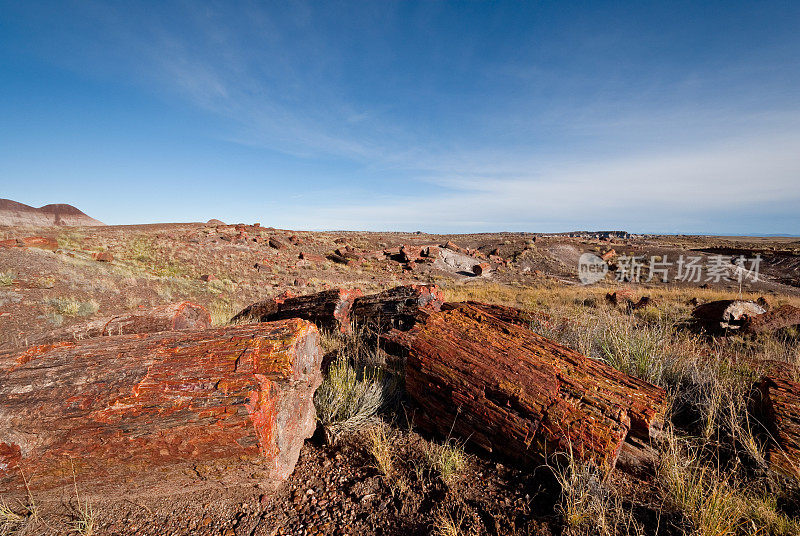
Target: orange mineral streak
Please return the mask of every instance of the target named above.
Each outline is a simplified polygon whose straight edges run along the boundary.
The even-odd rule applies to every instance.
[[[67,341],[51,344],[46,344],[34,346],[30,348],[20,355],[16,360],[18,365],[23,365],[33,360],[38,358],[52,350],[58,348],[62,348],[74,346],[74,342]]]

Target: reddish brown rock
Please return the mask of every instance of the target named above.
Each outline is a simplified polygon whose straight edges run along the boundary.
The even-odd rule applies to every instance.
[[[622,289],[611,293],[607,293],[605,297],[606,301],[612,305],[621,307],[629,311],[640,309],[644,308],[651,303],[651,298],[648,296],[637,297],[630,289]]]
[[[622,454],[627,466],[651,462],[653,453],[647,444],[660,432],[666,408],[666,395],[663,389],[624,374],[601,362],[588,358],[522,327],[508,323],[470,304],[455,304],[440,312],[428,314],[408,332],[393,331],[386,339],[405,348],[408,352],[405,370],[406,390],[424,411],[416,413],[417,422],[446,436],[455,436],[525,465],[536,466],[553,454],[572,451],[578,459],[591,460],[605,472],[612,470]]]
[[[211,274],[205,274],[200,276],[200,280],[206,282],[210,282],[218,279],[215,275]],[[261,265],[257,262],[254,268],[259,269]]]
[[[786,304],[767,311],[761,314],[745,318],[743,324],[742,331],[749,333],[762,333],[769,332],[788,327],[800,325],[800,308]]]
[[[430,245],[423,248],[421,253],[424,257],[432,259],[436,259],[440,257],[439,245]]]
[[[277,237],[273,236],[274,237],[270,237],[268,243],[270,247],[280,250],[288,248],[288,244]]]
[[[249,320],[265,322],[289,318],[300,318],[313,322],[319,327],[348,333],[351,327],[350,318],[350,313],[354,300],[363,294],[358,290],[334,289],[304,296],[289,295],[262,301],[251,305],[235,316],[231,321],[235,322]]]
[[[97,261],[102,262],[112,262],[114,259],[112,252],[105,251],[103,252],[96,252],[92,253],[92,258]]]
[[[491,266],[489,263],[480,263],[473,266],[472,271],[476,276],[480,276],[486,274],[490,270]]]
[[[465,304],[491,315],[504,322],[527,328],[530,328],[533,322],[547,326],[553,326],[553,320],[550,315],[541,312],[525,311],[514,307],[490,304],[473,301],[466,301]],[[449,310],[457,308],[461,303],[451,303],[449,302],[442,305],[442,310]]]
[[[16,239],[8,239],[4,240],[0,240],[0,247],[4,248],[8,248],[17,247],[19,245]]]
[[[20,247],[30,247],[54,251],[58,250],[58,244],[56,240],[52,238],[39,236],[33,236],[20,239],[17,242]]]
[[[408,263],[412,263],[417,261],[421,258],[422,254],[422,248],[415,246],[405,245],[401,247],[399,255],[401,262]]]
[[[380,333],[384,333],[392,329],[407,329],[415,323],[418,314],[439,311],[444,301],[444,294],[436,285],[407,285],[393,288],[380,293],[356,298],[351,311],[351,316],[356,323],[366,325]]]
[[[124,493],[126,488],[140,486],[153,493],[173,479],[180,480],[199,462],[261,460],[248,471],[262,471],[264,482],[285,480],[293,470],[303,442],[315,429],[313,393],[320,382],[321,353],[317,328],[303,319],[196,331],[175,331],[152,334],[127,335],[32,347],[23,352],[0,354],[0,492],[23,491],[23,471],[32,491],[72,484],[73,476],[82,490],[90,493],[108,482],[115,493]],[[224,472],[228,462],[217,465]]]
[[[785,365],[772,371],[772,375],[764,378],[759,382],[760,400],[760,417],[769,430],[772,441],[767,452],[768,461],[771,468],[787,476],[800,480],[800,381],[796,370]]]
[[[304,252],[299,252],[298,258],[302,260],[306,260],[310,262],[321,263],[327,260],[324,256],[316,254]]]
[[[52,344],[64,341],[76,341],[90,338],[139,333],[147,333],[176,330],[189,330],[206,329],[211,327],[211,316],[205,308],[190,302],[185,301],[180,303],[167,304],[149,308],[138,309],[134,311],[109,317],[101,318],[55,330],[22,341],[15,346],[22,346]]]
[[[617,257],[617,252],[613,249],[609,249],[611,250],[606,251],[601,257],[602,260],[608,262],[608,261],[613,259],[613,258]]]
[[[699,305],[693,310],[692,315],[698,324],[713,333],[740,330],[747,320],[752,317],[763,314],[765,310],[755,302],[742,300],[720,300]]]

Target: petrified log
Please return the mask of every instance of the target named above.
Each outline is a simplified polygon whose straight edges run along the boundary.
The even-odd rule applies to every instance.
[[[290,318],[300,318],[313,322],[321,328],[341,331],[345,334],[351,330],[350,311],[355,299],[362,295],[361,289],[334,289],[304,296],[295,296],[275,298],[253,304],[235,316],[232,322],[247,319],[266,322]]]
[[[277,312],[279,305],[287,299],[295,297],[295,294],[288,290],[278,296],[266,299],[252,304],[248,306],[231,318],[230,323],[250,322],[263,322],[270,315]]]
[[[154,486],[185,473],[187,464],[225,460],[252,460],[264,474],[265,481],[284,481],[292,471],[304,440],[316,429],[313,393],[321,381],[319,331],[310,322],[295,320],[194,331],[180,331],[116,336],[32,347],[22,352],[0,352],[0,492],[21,490],[23,473],[32,489],[46,489],[72,483],[73,474],[83,490],[110,483],[118,490],[144,482]]]
[[[413,326],[419,313],[439,311],[444,301],[444,294],[436,285],[408,285],[393,288],[380,293],[356,298],[351,311],[351,316],[356,323],[364,325],[380,333],[384,333],[392,329],[406,330]]]
[[[25,345],[36,345],[51,344],[63,341],[72,341],[105,336],[178,330],[206,329],[211,327],[211,320],[210,315],[204,307],[186,301],[178,303],[162,305],[104,318],[95,319],[91,321],[47,332],[23,341]]]
[[[537,465],[550,455],[572,451],[579,459],[590,460],[606,472],[613,469],[625,445],[628,464],[646,460],[646,447],[661,429],[666,406],[666,397],[663,389],[624,374],[603,363],[586,357],[522,327],[505,322],[471,304],[455,304],[440,312],[429,314],[408,332],[393,331],[385,339],[407,349],[405,376],[407,393],[424,409],[420,424],[446,435],[451,434],[472,442],[484,449],[525,464]]]
[[[768,450],[767,454],[770,467],[785,475],[800,480],[800,384],[796,375],[788,373],[784,368],[761,380],[759,384],[762,419],[769,430],[774,442]]]
[[[271,236],[268,241],[268,245],[273,248],[280,250],[288,248],[288,244],[275,236]]]
[[[710,332],[718,332],[730,330],[735,331],[740,329],[748,318],[763,314],[765,310],[755,302],[742,300],[720,300],[699,305],[693,310],[692,315],[697,322]]]
[[[502,321],[527,328],[530,328],[533,322],[541,323],[550,326],[554,324],[551,316],[545,313],[539,312],[525,311],[514,307],[490,304],[474,301],[467,301],[465,302],[448,302],[442,305],[441,310],[451,310],[457,308],[461,303],[465,303],[476,309],[480,310],[497,318]]]
[[[786,304],[767,311],[759,315],[748,317],[744,320],[742,331],[749,333],[760,333],[774,331],[782,328],[800,325],[800,309],[791,305]]]
[[[472,271],[475,276],[480,276],[486,273],[490,270],[491,265],[488,263],[480,263],[473,266]]]

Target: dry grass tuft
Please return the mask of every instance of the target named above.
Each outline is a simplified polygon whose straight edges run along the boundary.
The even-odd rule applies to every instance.
[[[14,278],[14,274],[10,272],[0,272],[0,286],[9,286],[13,285]]]
[[[427,467],[438,474],[445,483],[452,483],[462,476],[467,463],[467,458],[465,453],[463,444],[458,442],[454,439],[449,439],[442,444],[432,443],[427,444],[424,451],[424,455]]]

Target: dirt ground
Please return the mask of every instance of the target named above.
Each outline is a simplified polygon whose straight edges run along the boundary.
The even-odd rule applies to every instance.
[[[0,240],[42,235],[57,240],[56,251],[31,247],[0,247],[0,346],[23,346],[27,337],[59,327],[156,304],[189,300],[209,308],[215,324],[223,324],[247,304],[286,292],[304,294],[337,287],[359,287],[367,293],[406,283],[434,283],[447,290],[468,294],[471,288],[502,288],[513,294],[517,289],[565,287],[579,289],[578,262],[583,253],[602,255],[613,249],[608,277],[600,284],[604,292],[625,286],[641,294],[670,291],[762,295],[775,302],[800,299],[800,240],[793,238],[650,236],[603,240],[593,238],[511,233],[461,235],[343,232],[297,232],[254,226],[212,225],[201,223],[81,228],[0,228]],[[402,481],[388,481],[377,469],[358,433],[336,445],[327,445],[319,433],[305,444],[294,475],[274,492],[271,484],[258,481],[245,463],[233,467],[234,481],[217,479],[218,466],[187,471],[187,491],[176,490],[171,496],[150,496],[145,492],[122,501],[82,495],[76,489],[40,496],[33,493],[21,502],[36,502],[39,515],[23,524],[6,524],[3,530],[25,534],[85,533],[86,501],[91,501],[94,534],[219,534],[223,535],[326,534],[431,534],[453,520],[463,534],[562,534],[565,529],[556,507],[559,486],[547,468],[520,470],[485,453],[467,450],[467,468],[455,481],[421,473],[417,464],[426,442],[443,440],[419,435],[408,416],[414,406],[406,401],[394,416],[386,416],[401,461]],[[675,281],[676,265],[667,270],[668,283],[648,279],[646,267],[641,282],[617,282],[614,267],[625,255],[663,263],[694,255],[704,264],[760,255],[759,280]],[[686,519],[664,507],[648,480],[614,473],[612,486],[621,490],[649,534],[684,534]],[[457,246],[433,262],[402,263],[397,248],[404,246],[446,245],[449,241]],[[476,277],[470,266],[489,262],[489,270]],[[109,251],[114,260],[100,262],[92,255]]]

